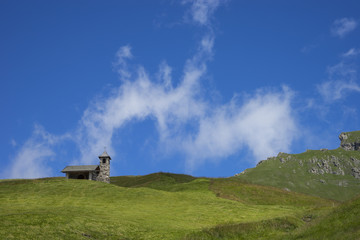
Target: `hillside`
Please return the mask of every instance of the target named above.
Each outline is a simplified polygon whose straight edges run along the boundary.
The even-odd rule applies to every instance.
[[[292,154],[280,153],[275,157],[260,162],[255,168],[248,169],[234,178],[198,178],[183,174],[164,173],[160,172],[142,176],[125,176],[111,177],[111,184],[101,182],[60,178],[50,178],[27,180],[0,180],[0,239],[124,239],[182,239],[186,240],[233,239],[360,239],[360,223],[358,219],[360,212],[360,131],[340,134],[341,145],[338,149],[309,150],[300,154]]]
[[[300,221],[299,219],[289,217],[281,218],[277,218],[255,222],[226,224],[220,225],[210,228],[206,228],[201,231],[190,234],[184,239],[192,240],[207,239],[205,240],[228,239],[238,239],[285,239],[289,240],[302,239],[314,240],[315,239],[344,239],[351,240],[360,239],[360,224],[359,220],[360,208],[360,196],[343,204],[331,211],[322,215],[311,221],[315,217],[311,212]],[[309,223],[303,224],[304,221],[310,221]]]
[[[309,214],[315,219],[325,214],[335,206],[335,202],[273,188],[243,183],[232,179],[218,179],[196,178],[185,175],[157,173],[144,176],[130,177],[112,177],[113,184],[82,180],[67,180],[63,178],[56,178],[29,180],[10,180],[0,181],[0,235],[4,239],[205,239],[195,237],[206,229],[211,229],[220,226],[230,227],[235,224],[245,224],[245,232],[251,233],[252,238],[257,239],[261,236],[283,236],[289,231],[308,224],[305,220]],[[264,228],[264,231],[254,232],[252,227],[271,223],[279,226],[275,228]],[[125,184],[129,187],[120,187]]]
[[[354,132],[342,133],[339,137],[341,141],[340,147],[336,149],[332,150],[323,149],[319,150],[308,150],[304,153],[294,154],[279,153],[276,157],[272,157],[258,163],[256,167],[251,169],[247,169],[242,173],[237,175],[236,178],[251,183],[263,185],[268,185],[280,188],[335,200],[343,201],[350,200],[360,193],[360,130]]]
[[[360,195],[354,199],[343,204],[329,213],[325,216],[318,219],[308,226],[299,229],[288,239],[360,239],[360,224],[359,220],[360,210]]]

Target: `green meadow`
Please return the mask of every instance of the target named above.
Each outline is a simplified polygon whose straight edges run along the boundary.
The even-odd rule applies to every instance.
[[[163,173],[157,173],[144,176],[111,177],[112,184],[85,180],[68,180],[64,178],[52,178],[29,180],[0,180],[0,238],[5,239],[270,239],[289,239],[310,236],[313,232],[322,232],[321,227],[316,228],[314,224],[325,220],[330,221],[328,215],[343,206],[339,202],[271,187],[250,184],[236,178],[213,179],[193,177],[186,175]],[[358,224],[354,230],[360,230]]]
[[[237,239],[360,239],[360,151],[346,150],[341,148],[330,150],[311,150],[298,154],[280,153],[276,156],[260,162],[257,166],[233,177],[225,178],[198,178],[184,174],[156,173],[143,176],[120,176],[111,178],[111,184],[101,182],[60,178],[50,178],[26,180],[0,180],[0,239],[115,239],[119,240],[164,239],[196,240]],[[360,131],[345,134],[341,144],[357,145],[360,138]]]

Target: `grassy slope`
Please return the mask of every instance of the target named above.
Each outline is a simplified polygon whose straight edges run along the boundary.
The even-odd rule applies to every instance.
[[[208,239],[286,239],[292,237],[292,232],[297,229],[307,229],[308,224],[315,219],[321,218],[321,216],[328,214],[329,209],[325,207],[331,204],[336,207],[338,203],[334,201],[329,201],[321,198],[308,196],[300,193],[290,192],[280,189],[271,187],[244,183],[235,178],[226,179],[212,179],[210,189],[215,192],[217,196],[242,202],[249,205],[269,205],[276,204],[282,206],[292,206],[303,207],[304,211],[297,215],[295,214],[282,217],[274,216],[274,218],[264,220],[255,222],[235,223],[221,224],[214,227],[202,229],[202,230],[188,234],[185,239],[187,240]],[[306,210],[306,206],[313,206],[314,208]]]
[[[281,157],[285,159],[290,156],[290,158],[283,163],[279,162],[279,157],[274,158],[264,161],[256,167],[251,169],[247,169],[245,173],[237,177],[238,178],[255,184],[268,185],[281,188],[287,188],[294,191],[330,199],[342,201],[350,200],[360,192],[360,179],[354,178],[351,174],[351,168],[359,164],[350,159],[360,159],[360,151],[346,151],[339,148],[332,150],[324,151],[312,150],[299,154],[283,154]],[[339,170],[331,162],[332,156],[338,158],[345,175],[337,175],[329,173],[319,174],[313,174],[308,171],[313,167],[318,168],[317,164],[321,162],[321,158],[329,161],[333,170]],[[311,162],[316,158],[319,162]]]
[[[327,206],[331,202],[335,205],[339,204],[335,201],[331,201],[323,199],[319,197],[315,197],[299,193],[286,191],[275,187],[258,185],[246,183],[235,178],[225,178],[221,179],[214,179],[211,181],[210,188],[216,195],[220,197],[237,201],[241,202],[245,204],[254,205],[284,205],[295,206],[299,207],[304,206],[312,206],[322,208],[320,207]]]
[[[220,225],[197,232],[187,235],[186,240],[195,240],[204,239],[208,240],[223,239],[286,239],[290,240],[307,239],[311,240],[318,239],[325,239],[329,240],[346,239],[351,240],[360,239],[360,223],[359,219],[360,211],[360,196],[343,204],[324,215],[307,224],[304,224],[298,219],[291,217],[276,218],[253,223],[226,224]]]
[[[360,239],[360,222],[359,218],[360,214],[360,196],[356,198],[343,204],[331,212],[326,216],[319,219],[311,224],[305,228],[301,228],[293,234],[289,235],[289,239]]]
[[[265,236],[282,236],[287,228],[298,227],[305,223],[301,219],[305,214],[322,212],[317,210],[332,207],[333,202],[279,190],[277,201],[269,201],[274,197],[271,193],[272,189],[253,185],[248,188],[253,190],[235,193],[235,201],[215,196],[227,197],[232,188],[240,189],[248,185],[238,182],[226,182],[226,180],[196,179],[190,176],[159,173],[145,176],[112,178],[113,184],[106,184],[98,182],[82,180],[68,180],[61,178],[49,179],[0,181],[0,236],[7,239],[174,239],[191,238],[192,234],[202,233],[201,229],[210,229],[216,226],[225,226],[242,224],[249,225],[245,229],[264,224],[280,226],[278,230],[272,228],[264,233],[258,232]],[[251,230],[254,239],[260,237]],[[114,185],[128,185],[124,188]]]

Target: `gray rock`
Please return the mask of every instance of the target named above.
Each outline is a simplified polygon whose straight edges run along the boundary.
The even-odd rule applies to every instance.
[[[341,140],[340,147],[347,151],[355,151],[360,150],[360,140],[356,140],[352,142],[349,142],[348,140],[351,133],[351,132],[347,133],[341,133],[339,136],[340,142]]]
[[[318,174],[318,169],[317,169],[314,167],[313,167],[308,171],[313,174]]]
[[[343,134],[342,132],[339,136],[340,141],[343,141],[348,139],[348,134],[343,132]]]
[[[312,157],[314,158],[310,159],[310,162],[314,164],[318,162],[318,161],[317,157]]]
[[[350,158],[355,165],[360,165],[360,160],[357,159],[353,157],[350,157]]]
[[[303,166],[303,164],[302,160],[299,160],[299,165],[302,166]]]
[[[325,172],[326,173],[331,173],[332,170],[329,164],[329,161],[324,159],[321,159],[321,165]]]
[[[332,172],[333,174],[338,175],[344,175],[345,174],[344,171],[340,168],[338,169],[337,170]]]
[[[352,174],[355,178],[359,179],[360,177],[360,169],[356,167],[352,168]]]

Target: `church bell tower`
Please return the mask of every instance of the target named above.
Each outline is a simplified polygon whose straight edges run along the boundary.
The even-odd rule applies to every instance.
[[[100,162],[99,166],[100,170],[96,180],[99,181],[103,182],[110,183],[110,162],[111,158],[106,151],[105,149],[104,152],[99,156]]]

